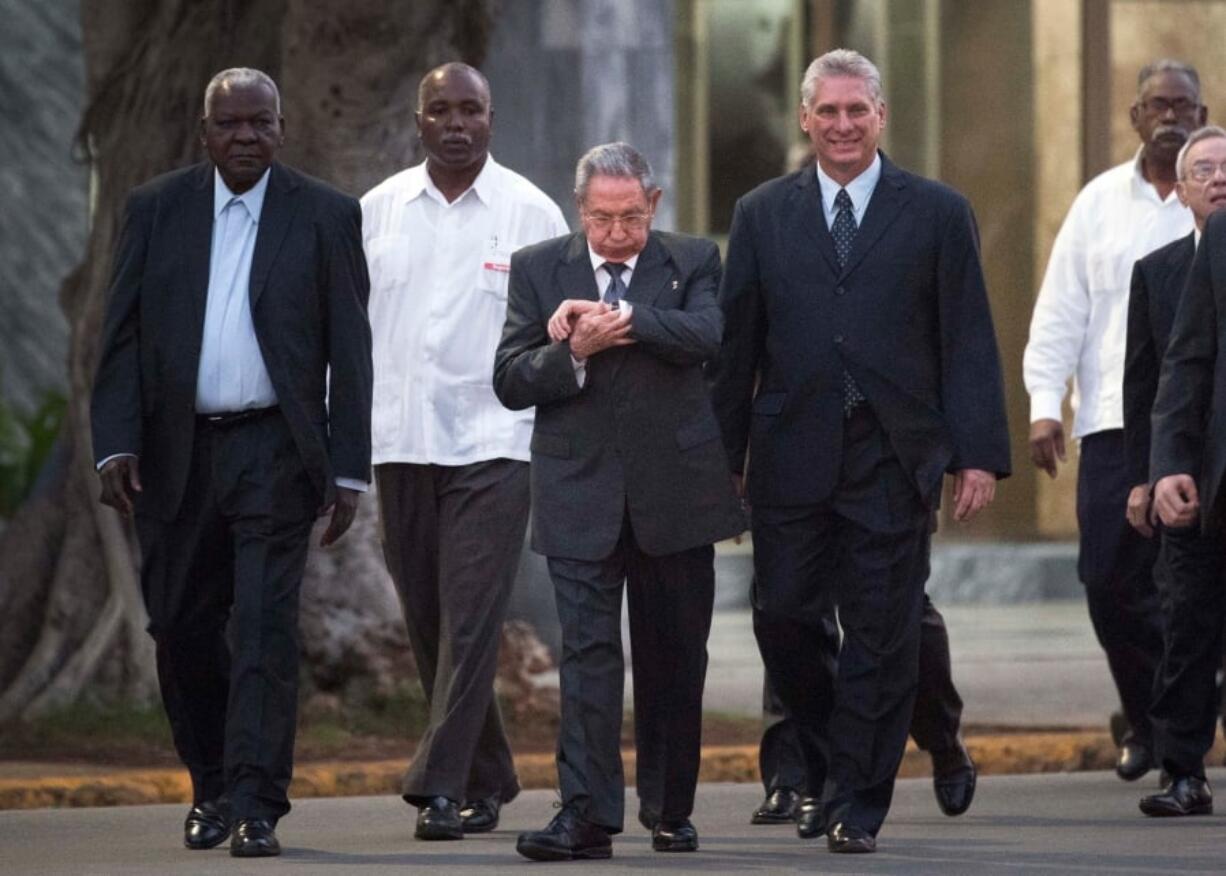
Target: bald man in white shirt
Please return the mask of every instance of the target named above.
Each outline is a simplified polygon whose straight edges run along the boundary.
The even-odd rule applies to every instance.
[[[419,808],[415,836],[423,840],[448,840],[496,828],[501,805],[517,795],[519,787],[493,689],[502,626],[524,538],[529,505],[528,464],[533,411],[511,412],[501,406],[492,389],[494,354],[505,317],[510,254],[517,249],[568,231],[559,207],[525,178],[497,164],[488,152],[492,115],[488,82],[476,69],[452,62],[427,73],[419,89],[416,123],[427,161],[394,175],[363,196],[364,242],[370,265],[375,382],[371,452],[379,494],[385,557],[398,592],[430,712],[429,724],[403,782],[404,800]]]

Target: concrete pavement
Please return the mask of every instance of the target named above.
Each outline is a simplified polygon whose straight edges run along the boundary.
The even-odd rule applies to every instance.
[[[614,859],[601,863],[533,865],[514,853],[516,833],[543,826],[554,813],[552,792],[530,791],[506,808],[499,831],[453,843],[414,842],[410,809],[393,796],[301,800],[278,831],[287,852],[279,859],[238,862],[222,849],[191,853],[179,846],[184,806],[154,806],[0,812],[0,871],[24,876],[132,874],[261,874],[276,873],[380,876],[430,869],[451,874],[497,873],[502,867],[525,873],[543,866],[548,873],[755,873],[1038,874],[1222,873],[1226,866],[1222,815],[1173,820],[1146,819],[1136,810],[1137,799],[1154,788],[1153,777],[1128,786],[1106,772],[982,778],[972,811],[954,820],[938,813],[928,779],[900,780],[892,813],[882,833],[877,855],[842,858],[826,853],[823,842],[800,842],[789,826],[753,827],[746,820],[760,793],[755,785],[709,784],[700,785],[695,820],[702,839],[699,853],[666,856],[651,852],[645,832],[633,820],[634,797],[629,795],[627,832],[614,840]],[[1210,780],[1226,787],[1226,771],[1214,770]]]

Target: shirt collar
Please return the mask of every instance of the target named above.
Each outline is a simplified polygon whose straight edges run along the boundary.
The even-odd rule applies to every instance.
[[[600,269],[608,259],[596,253],[588,242],[588,251],[593,271]],[[638,259],[641,254],[641,250],[625,260],[623,263],[632,273],[634,269]]]
[[[820,187],[823,205],[827,213],[835,212],[834,201],[840,188],[845,188],[852,202],[854,212],[861,213],[871,196],[881,176],[882,166],[880,152],[876,152],[872,164],[846,185],[839,184],[823,171],[819,162],[815,162],[816,172]]]
[[[1143,146],[1138,148],[1133,160],[1133,173],[1131,178],[1134,192],[1142,196],[1151,198],[1154,202],[1168,205],[1173,202],[1180,205],[1176,193],[1173,188],[1164,201],[1160,196],[1155,186],[1144,177],[1142,158],[1144,150]]]
[[[235,195],[228,187],[222,178],[219,171],[215,169],[214,182],[214,200],[213,217],[215,221],[233,198],[242,201],[253,221],[258,225],[271,171],[270,166],[253,186],[241,195]]]
[[[427,170],[426,161],[414,168],[407,178],[404,190],[404,201],[412,201],[424,193],[442,205],[449,206],[459,203],[472,191],[484,205],[489,206],[494,202],[496,196],[498,165],[491,155],[487,154],[485,162],[477,177],[469,188],[453,201],[449,202],[434,183]]]

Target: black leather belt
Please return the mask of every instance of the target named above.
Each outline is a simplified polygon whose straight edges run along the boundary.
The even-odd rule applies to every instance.
[[[228,428],[237,424],[254,420],[276,411],[279,408],[275,405],[270,407],[246,409],[240,411],[205,414],[198,414],[196,420],[199,425],[207,426],[213,428]]]

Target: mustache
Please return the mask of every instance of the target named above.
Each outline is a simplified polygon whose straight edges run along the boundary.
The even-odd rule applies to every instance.
[[[1177,125],[1162,125],[1155,129],[1152,135],[1154,139],[1167,136],[1177,136],[1185,140],[1188,135],[1184,127]]]

